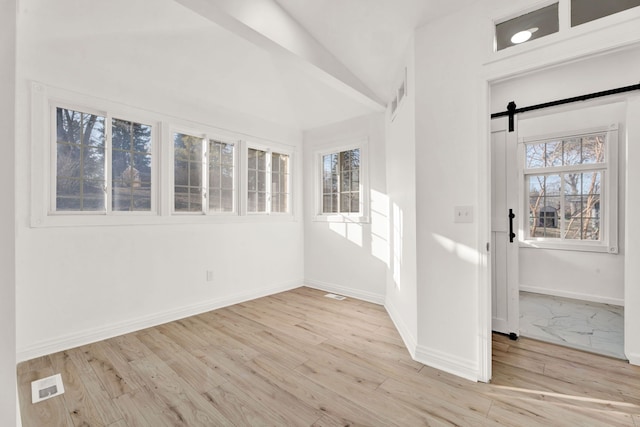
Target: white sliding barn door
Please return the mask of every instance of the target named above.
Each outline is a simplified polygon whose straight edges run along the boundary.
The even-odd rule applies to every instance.
[[[520,210],[518,206],[517,127],[517,120],[514,116],[514,132],[508,132],[508,119],[504,117],[492,120],[491,158],[492,204],[491,260],[492,270],[492,329],[496,332],[519,335],[519,291],[518,268],[518,227]],[[510,209],[514,216],[510,221],[509,217]],[[511,240],[510,236],[511,231],[515,235]]]

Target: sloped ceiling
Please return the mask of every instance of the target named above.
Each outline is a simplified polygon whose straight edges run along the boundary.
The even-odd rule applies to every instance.
[[[402,59],[413,30],[418,25],[461,6],[465,0],[278,0],[94,0],[25,0],[20,3],[20,29],[23,51],[33,50],[33,55],[22,55],[26,69],[41,67],[38,51],[44,48],[53,58],[48,67],[62,85],[80,91],[93,91],[99,79],[109,79],[145,97],[144,90],[164,93],[166,97],[175,97],[211,111],[219,107],[297,130],[305,130],[363,115],[384,110],[403,64]],[[76,71],[94,74],[84,84],[65,72],[70,66]]]
[[[395,90],[404,65],[402,61],[414,30],[419,26],[462,8],[474,0],[282,0],[274,0],[280,5],[312,35],[381,99],[388,103]]]

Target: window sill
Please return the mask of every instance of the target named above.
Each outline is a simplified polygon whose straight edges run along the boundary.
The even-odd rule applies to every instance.
[[[561,250],[585,252],[593,252],[614,254],[618,254],[618,246],[609,246],[603,242],[561,242],[541,241],[528,240],[524,241],[519,241],[519,248],[534,249]]]
[[[345,223],[356,223],[360,224],[369,223],[369,217],[367,216],[354,215],[340,214],[319,214],[314,217],[314,221],[319,222]]]

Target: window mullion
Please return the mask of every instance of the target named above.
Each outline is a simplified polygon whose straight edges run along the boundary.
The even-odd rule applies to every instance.
[[[109,215],[112,211],[112,140],[112,117],[106,114],[105,119],[105,156],[104,154],[105,162],[104,168],[105,172],[105,183],[103,187],[105,192],[105,212]]]
[[[208,157],[209,147],[209,138],[202,138],[201,148],[202,152],[201,164],[201,189],[202,187],[201,199],[202,213],[206,215],[208,212],[208,165],[209,161]]]
[[[270,149],[265,152],[266,160],[265,185],[266,213],[271,215],[272,209],[272,153]]]
[[[560,239],[565,241],[566,233],[566,229],[567,223],[566,225],[565,210],[565,189],[566,183],[565,181],[566,177],[566,173],[560,173],[560,215],[559,213],[560,221]]]

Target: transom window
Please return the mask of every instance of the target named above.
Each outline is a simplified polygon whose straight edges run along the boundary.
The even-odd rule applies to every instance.
[[[268,150],[263,150],[255,148],[248,148],[247,153],[247,213],[288,213],[290,201],[290,159],[288,154],[279,153]]]
[[[526,223],[525,240],[571,242],[584,242],[588,241],[602,244],[606,239],[607,229],[611,235],[616,232],[613,227],[617,201],[615,185],[615,173],[617,163],[611,145],[616,146],[616,141],[609,136],[611,132],[604,130],[600,132],[528,142],[524,146],[524,171],[525,199],[528,206],[528,219]]]
[[[152,208],[152,126],[97,114],[55,107],[56,131],[55,212],[91,212],[136,211],[149,212]]]

